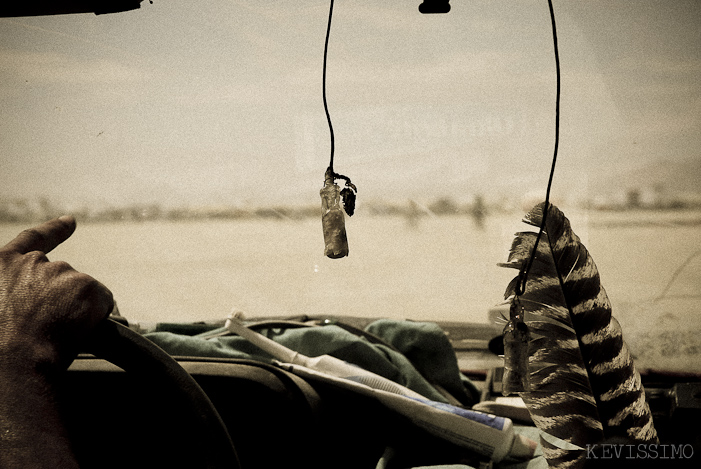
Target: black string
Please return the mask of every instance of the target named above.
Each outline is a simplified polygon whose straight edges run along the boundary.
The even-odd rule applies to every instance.
[[[331,25],[332,16],[333,12],[334,0],[330,0],[330,5],[328,23],[325,41],[323,69],[322,92],[324,107],[328,123],[330,134],[330,158],[329,169],[332,174],[333,172],[334,154],[335,144],[334,133],[330,115],[328,109],[326,94],[326,75],[327,63],[328,47]]]
[[[542,219],[539,231],[534,246],[527,264],[521,269],[515,291],[517,297],[524,293],[528,275],[536,254],[539,242],[545,227],[550,204],[549,202],[550,194],[557,158],[559,142],[559,126],[560,98],[561,78],[556,26],[552,0],[548,0],[549,9],[551,18],[555,60],[557,81],[556,101],[555,122],[555,139],[554,152],[546,193],[545,203],[543,209]]]

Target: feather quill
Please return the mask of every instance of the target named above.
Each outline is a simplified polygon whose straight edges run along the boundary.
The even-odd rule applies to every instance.
[[[545,226],[528,277],[527,287],[521,296],[516,295],[519,278],[514,278],[507,287],[505,299],[520,302],[521,314],[529,332],[527,348],[528,389],[518,389],[537,427],[544,432],[583,449],[575,450],[559,447],[546,439],[542,442],[545,455],[551,467],[564,468],[582,467],[585,462],[587,445],[594,445],[607,438],[621,437],[638,442],[656,442],[657,436],[639,375],[623,340],[620,325],[611,313],[611,307],[594,262],[586,249],[572,230],[569,221],[559,209],[550,204]],[[516,233],[507,262],[499,266],[521,269],[529,260],[537,235],[531,232]],[[524,223],[540,227],[545,204],[541,202],[526,215]],[[516,373],[514,361],[505,344],[505,374]],[[507,324],[505,341],[510,337]]]

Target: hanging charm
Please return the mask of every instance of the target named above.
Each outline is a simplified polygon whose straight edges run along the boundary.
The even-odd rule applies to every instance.
[[[342,199],[344,209],[346,213],[349,217],[354,214],[356,197],[357,189],[355,185],[350,182],[351,181],[347,179],[345,188],[341,190],[340,194]]]
[[[519,392],[528,392],[530,389],[530,384],[528,362],[528,346],[530,339],[530,334],[529,329],[524,320],[524,309],[518,296],[514,296],[510,306],[510,319],[503,331],[504,355],[504,375],[502,381],[502,392],[505,396],[511,394]]]
[[[322,225],[325,244],[324,255],[330,258],[341,258],[347,256],[349,251],[345,227],[345,222],[343,210],[341,207],[340,187],[334,182],[334,174],[330,167],[326,172],[324,186],[320,191],[322,206]]]

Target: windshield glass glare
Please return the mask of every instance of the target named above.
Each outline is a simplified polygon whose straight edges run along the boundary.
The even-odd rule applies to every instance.
[[[324,257],[319,194],[330,157],[330,135],[322,100],[322,67],[329,3],[317,0],[191,2],[155,0],[134,11],[97,16],[90,14],[0,19],[0,154],[0,232],[3,243],[34,222],[66,213],[75,215],[80,226],[74,236],[50,255],[98,278],[113,291],[122,315],[135,322],[220,320],[235,306],[250,316],[339,315],[485,323],[516,271],[495,266],[506,260],[514,233],[530,228],[519,221],[544,196],[554,147],[556,75],[547,1],[453,1],[449,15],[421,15],[416,0],[360,0],[336,2],[329,41],[326,96],[335,134],[335,170],[350,177],[358,189],[356,214],[346,220],[350,255],[338,260]],[[562,73],[560,143],[551,201],[563,211],[595,260],[627,342],[643,366],[701,371],[701,322],[697,316],[701,270],[701,131],[701,4],[694,1],[554,2]]]

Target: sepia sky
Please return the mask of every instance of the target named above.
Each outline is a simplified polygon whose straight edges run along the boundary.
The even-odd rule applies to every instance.
[[[0,198],[44,196],[63,204],[122,204],[137,201],[169,205],[317,201],[329,157],[329,135],[321,97],[322,60],[329,2],[319,0],[213,1],[155,0],[134,11],[110,15],[78,15],[0,19]],[[444,194],[465,200],[475,194],[515,199],[544,193],[554,145],[555,69],[547,0],[454,0],[448,15],[419,15],[418,0],[338,0],[335,7],[329,47],[328,101],[336,138],[336,171],[350,176],[359,189],[358,200],[428,198]],[[555,0],[562,72],[561,141],[553,193],[565,199],[590,198],[646,183],[662,160],[671,168],[698,165],[701,140],[701,3],[694,0],[592,0],[581,2]]]

